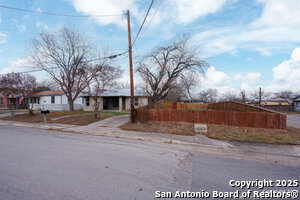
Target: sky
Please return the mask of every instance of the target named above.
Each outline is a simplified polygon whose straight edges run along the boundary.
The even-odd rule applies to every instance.
[[[138,62],[142,55],[149,53],[156,47],[169,44],[184,35],[189,35],[191,43],[199,48],[199,56],[209,64],[205,74],[201,75],[195,92],[210,88],[215,88],[221,93],[227,91],[233,91],[237,92],[241,90],[251,91],[256,90],[260,87],[267,91],[276,92],[283,90],[291,90],[295,92],[300,92],[300,21],[299,13],[300,7],[300,0],[163,0],[154,0],[152,8],[141,32],[133,48],[134,65]],[[31,70],[27,64],[32,38],[37,37],[40,31],[56,32],[64,26],[74,28],[91,38],[97,47],[111,49],[113,53],[120,53],[126,51],[128,47],[127,22],[124,13],[129,9],[131,16],[132,39],[134,39],[150,4],[151,0],[54,0],[50,1],[44,0],[1,0],[0,5],[42,12],[58,13],[72,15],[84,15],[85,17],[73,17],[53,16],[12,10],[0,7],[0,74]],[[128,82],[129,66],[128,55],[117,58],[117,65],[125,71],[121,81]],[[46,79],[47,75],[43,73],[32,73],[40,80]]]

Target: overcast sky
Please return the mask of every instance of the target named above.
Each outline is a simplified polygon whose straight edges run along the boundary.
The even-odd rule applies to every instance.
[[[271,91],[276,91],[287,89],[300,92],[300,19],[299,15],[300,5],[300,0],[166,0],[155,0],[149,16],[133,50],[135,61],[142,55],[151,51],[155,46],[167,44],[184,34],[190,36],[193,43],[200,48],[200,57],[210,64],[197,89],[201,90],[205,88],[216,88],[220,91],[233,90],[237,91],[243,89],[249,90],[261,87]],[[87,15],[91,17],[79,18],[43,15],[0,8],[0,73],[7,73],[13,71],[25,71],[29,69],[24,66],[30,47],[30,39],[37,36],[38,31],[49,31],[54,32],[63,26],[67,26],[75,28],[91,37],[97,46],[113,49],[114,53],[123,52],[128,47],[126,23],[124,12],[129,8],[131,13],[132,36],[135,36],[150,4],[151,0],[30,0],[1,0],[0,5],[37,11],[68,14],[73,15]],[[119,59],[118,64],[126,71],[122,80],[128,80],[128,57],[124,56]],[[115,16],[98,17],[94,15],[117,15]],[[42,74],[38,74],[40,80],[44,78]]]

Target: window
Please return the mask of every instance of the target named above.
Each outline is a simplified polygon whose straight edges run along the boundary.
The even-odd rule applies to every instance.
[[[3,97],[2,96],[0,102],[2,106],[4,103]]]
[[[36,104],[37,102],[37,98],[35,97],[33,97],[33,103]]]
[[[51,104],[55,104],[55,96],[51,96]]]
[[[90,97],[86,97],[86,106],[90,106]]]
[[[134,106],[138,106],[139,104],[138,98],[135,98],[134,101]]]

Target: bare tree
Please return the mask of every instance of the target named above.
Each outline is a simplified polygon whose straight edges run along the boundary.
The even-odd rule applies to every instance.
[[[276,93],[275,92],[275,97],[278,98],[282,99],[288,103],[288,104],[292,104],[291,103],[296,96],[292,91],[288,90],[283,90],[283,91]]]
[[[180,78],[186,77],[187,72],[202,72],[206,66],[206,62],[202,60],[197,57],[197,49],[191,47],[187,44],[188,40],[184,39],[179,41],[178,41],[169,46],[164,47],[160,47],[154,50],[150,55],[145,57],[138,65],[136,70],[142,78],[144,82],[143,89],[150,97],[149,107],[153,108],[155,103],[161,100],[166,98],[170,91],[176,87],[176,81]]]
[[[242,90],[240,93],[242,98],[242,101],[245,105],[246,101],[246,94],[245,90]]]
[[[208,89],[201,91],[198,95],[200,100],[204,101],[206,103],[212,103],[217,101],[218,93],[219,92],[215,89]]]
[[[116,80],[122,76],[123,71],[118,68],[111,66],[107,65],[105,66],[99,66],[100,72],[99,70],[99,75],[94,77],[92,81],[93,85],[88,84],[87,89],[87,93],[93,100],[92,106],[94,110],[94,117],[96,118],[98,117],[98,113],[101,105],[99,100],[102,93],[107,90],[111,88],[116,87]]]
[[[33,50],[31,54],[32,63],[35,67],[46,71],[61,88],[67,96],[69,104],[69,110],[74,112],[74,102],[80,94],[90,83],[94,77],[98,75],[99,71],[99,66],[105,66],[106,60],[99,60],[95,63],[89,62],[95,58],[96,53],[89,40],[85,38],[79,33],[73,30],[66,28],[62,28],[57,34],[47,33],[41,33],[39,38],[33,40]]]
[[[34,91],[37,92],[39,92],[51,90],[57,90],[59,89],[59,85],[55,82],[51,80],[44,80],[40,82],[38,82],[37,86]]]
[[[253,97],[255,101],[256,100],[258,101],[258,105],[260,108],[261,104],[261,101],[268,98],[269,96],[270,98],[270,93],[268,93],[260,87],[258,91],[253,91],[255,92],[251,93],[251,97]]]
[[[197,81],[197,77],[196,77],[195,73],[187,73],[183,76],[181,76],[174,82],[173,87],[169,92],[165,99],[171,101],[188,101],[192,102],[195,98],[194,96],[194,92],[193,92],[199,81]]]
[[[13,90],[18,93],[22,94],[22,96],[27,105],[29,115],[33,115],[33,99],[31,93],[33,93],[36,89],[38,84],[36,78],[32,75],[28,74],[14,73],[10,73],[8,74],[3,75],[0,79],[0,88],[12,89]]]
[[[236,101],[241,102],[241,97],[240,99],[236,92],[229,90],[227,91],[220,97],[219,101]]]

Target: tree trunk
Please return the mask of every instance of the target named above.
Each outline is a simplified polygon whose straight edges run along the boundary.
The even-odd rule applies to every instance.
[[[152,97],[150,97],[149,100],[149,107],[150,109],[154,109],[154,106],[156,102],[154,98]]]
[[[69,111],[72,112],[74,111],[74,101],[73,100],[69,100]]]
[[[96,119],[98,116],[98,112],[96,111],[94,111],[94,118]]]

